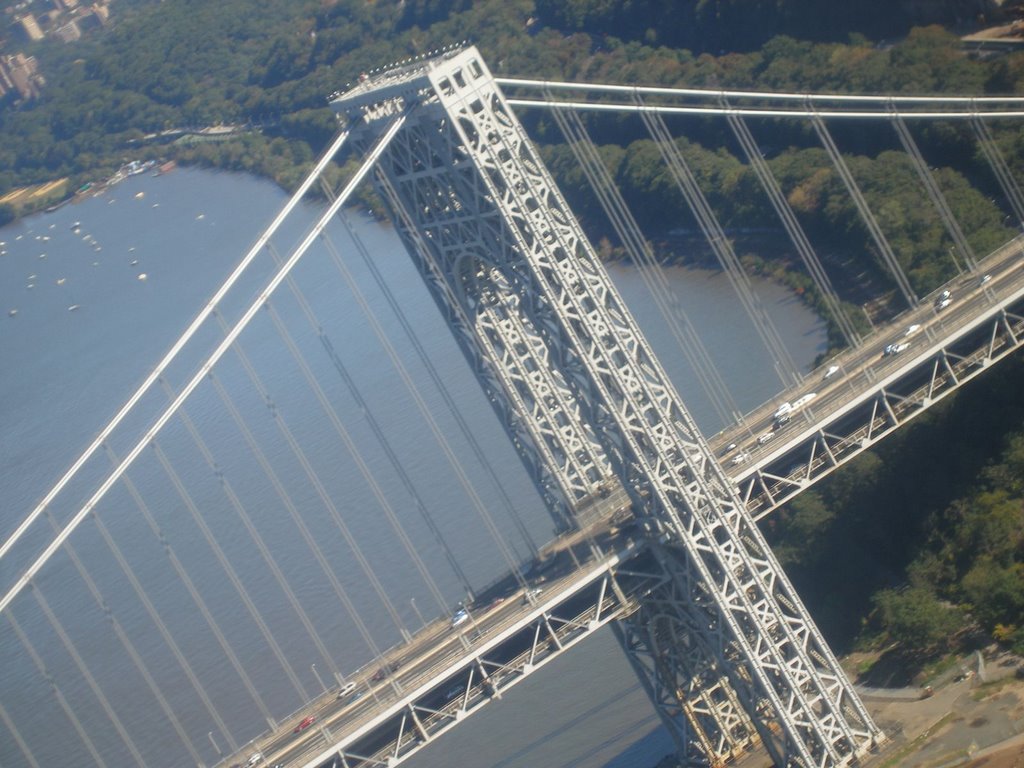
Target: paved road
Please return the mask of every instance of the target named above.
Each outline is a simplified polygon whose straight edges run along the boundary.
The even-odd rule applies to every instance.
[[[984,751],[992,754],[1011,747],[1018,742],[1024,743],[1024,681],[1013,677],[1014,668],[1019,660],[1003,657],[1008,663],[1001,667],[998,660],[986,666],[990,686],[980,685],[975,677],[957,680],[959,670],[955,669],[934,685],[934,696],[916,701],[896,700],[884,701],[873,696],[865,702],[872,715],[883,728],[894,731],[896,724],[902,730],[890,748],[881,757],[879,763],[904,768],[939,768],[943,766],[964,765]],[[996,768],[996,764],[985,762],[985,768]],[[969,667],[970,659],[963,663]]]

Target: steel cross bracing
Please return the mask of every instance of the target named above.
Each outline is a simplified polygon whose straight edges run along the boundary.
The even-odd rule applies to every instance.
[[[373,702],[363,700],[323,719],[329,746],[326,750],[319,739],[298,744],[288,741],[263,751],[290,765],[390,766],[404,760],[531,674],[611,622],[635,612],[645,596],[663,585],[669,576],[639,542],[633,542],[609,555],[595,551],[580,571],[573,571],[567,579],[556,579],[544,600],[524,611],[505,605],[481,609],[471,629],[457,635],[444,628],[433,640],[435,645],[427,664],[403,677],[405,671],[392,677],[393,685],[373,688]],[[390,655],[387,664],[398,660]],[[340,735],[335,741],[332,728]]]
[[[651,535],[664,541],[662,561],[687,603],[664,601],[677,607],[676,622],[699,637],[702,664],[674,664],[674,674],[691,680],[719,669],[730,695],[703,698],[716,713],[710,718],[689,718],[685,741],[707,764],[722,760],[723,743],[732,751],[736,737],[703,736],[711,723],[733,723],[732,702],[740,702],[772,757],[781,765],[827,766],[852,764],[882,738],[800,601],[623,304],[578,225],[475,49],[471,48],[370,80],[333,102],[369,139],[381,117],[403,112],[407,123],[377,163],[378,185],[395,212],[403,238],[514,442],[545,494],[563,516],[621,483]],[[647,631],[658,654],[666,637],[680,637],[652,625]],[[687,685],[673,686],[680,709],[694,711]]]
[[[812,420],[795,419],[768,447],[731,471],[747,509],[757,521],[808,487],[864,451],[1002,359],[1020,350],[1024,342],[1024,262],[1020,258],[1022,243],[1019,238],[1000,250],[1018,254],[1016,266],[1006,275],[1007,289],[988,311],[954,326],[955,331],[934,341],[918,342],[899,364],[876,381],[858,380],[856,396],[843,391],[840,403],[817,401]],[[732,429],[715,437],[718,449],[739,438]],[[771,406],[767,406],[761,420],[770,421]],[[980,304],[987,296],[974,299]],[[973,313],[977,308],[964,307]]]

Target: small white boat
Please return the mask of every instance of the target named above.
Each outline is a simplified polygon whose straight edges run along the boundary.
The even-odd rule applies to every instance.
[[[73,304],[68,307],[68,311],[72,311],[70,312],[77,311],[80,307],[81,306],[77,304]]]

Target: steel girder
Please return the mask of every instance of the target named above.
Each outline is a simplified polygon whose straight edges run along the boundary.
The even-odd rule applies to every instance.
[[[690,595],[682,592],[678,579],[667,577],[641,601],[639,609],[613,626],[616,636],[676,744],[678,757],[683,765],[722,765],[756,746],[760,740],[749,716],[743,709],[729,678],[729,674],[745,675],[742,663],[724,669],[704,642],[705,630],[697,624],[705,617],[694,611]],[[673,558],[672,551],[661,551],[658,558],[663,564]],[[760,716],[772,717],[770,712],[761,712]]]
[[[796,440],[776,447],[775,455],[736,481],[747,509],[755,520],[760,520],[805,489],[880,441],[1003,359],[1019,351],[1024,344],[1024,302],[1019,299],[977,327],[965,329],[959,338],[950,338],[939,348],[896,376],[879,383],[876,390],[840,413],[819,419],[815,428]]]
[[[676,593],[639,625],[655,655],[690,632],[704,662],[695,663],[690,652],[674,651],[670,674],[687,684],[663,683],[661,688],[674,690],[681,709],[693,713],[704,684],[732,691],[716,699],[708,691],[702,700],[739,701],[778,765],[848,766],[882,738],[662,369],[475,49],[471,48],[372,78],[334,102],[352,121],[363,120],[369,135],[380,116],[407,111],[407,124],[378,164],[378,184],[392,207],[406,245],[510,435],[549,502],[563,515],[590,501],[611,470],[631,498],[650,535],[664,542],[660,561],[675,583]],[[705,763],[720,759],[719,745],[735,743],[733,714],[718,706],[713,716],[689,718],[694,734],[716,724],[730,733],[689,740],[703,745]],[[673,631],[665,630],[665,610],[674,610]],[[708,670],[720,670],[729,678],[709,676]]]
[[[627,567],[619,568],[619,555],[592,562],[582,580],[564,594],[553,593],[501,626],[485,631],[463,633],[463,645],[456,644],[452,635],[445,638],[452,651],[442,653],[434,665],[396,687],[381,682],[372,692],[377,707],[367,715],[321,723],[327,732],[305,744],[298,744],[273,758],[308,768],[337,764],[351,767],[396,766],[408,758],[556,658],[616,619],[636,611],[646,594],[657,588],[666,574],[648,554],[631,549],[620,554],[630,559]]]

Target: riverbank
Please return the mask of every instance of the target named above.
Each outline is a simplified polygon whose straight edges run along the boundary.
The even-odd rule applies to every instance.
[[[979,671],[976,654],[963,657],[920,686],[885,689],[857,687],[865,706],[888,740],[882,749],[865,764],[874,768],[951,768],[956,765],[971,768],[1024,768],[1024,681],[1016,670],[1024,668],[1024,658],[994,648],[987,653]],[[768,768],[771,764],[766,754],[748,755],[735,764],[744,768]],[[653,768],[681,768],[673,756],[667,756]],[[858,666],[859,658],[853,656],[843,659],[846,668]]]

